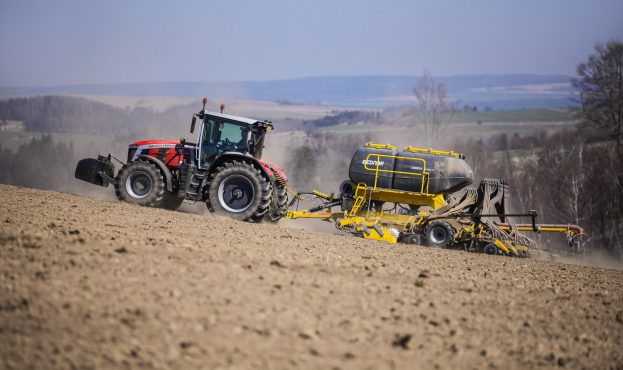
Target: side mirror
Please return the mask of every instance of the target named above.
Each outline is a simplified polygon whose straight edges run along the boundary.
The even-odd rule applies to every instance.
[[[193,116],[192,118],[190,130],[190,133],[193,133],[194,131],[195,126],[196,122],[196,116]]]

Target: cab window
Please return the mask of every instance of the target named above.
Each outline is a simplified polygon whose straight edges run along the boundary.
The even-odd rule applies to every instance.
[[[225,122],[221,123],[221,135],[220,140],[229,150],[240,151],[245,150],[247,145],[248,129],[244,126],[242,126]]]
[[[210,118],[204,121],[204,127],[201,142],[201,158],[202,166],[211,164],[217,156],[224,152],[230,151],[243,152],[247,151],[247,143],[249,132],[247,127],[228,122]]]

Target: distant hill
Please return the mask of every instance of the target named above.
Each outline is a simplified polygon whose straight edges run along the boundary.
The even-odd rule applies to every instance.
[[[276,101],[284,103],[342,105],[347,106],[380,107],[407,105],[412,104],[412,88],[418,80],[418,76],[350,76],[312,77],[282,80],[227,82],[156,82],[113,84],[92,84],[66,85],[47,87],[0,87],[0,94],[76,94],[195,97],[207,96],[217,99],[242,99]],[[496,109],[549,108],[569,107],[572,103],[569,98],[572,77],[563,75],[459,75],[434,78],[438,81],[446,83],[450,96],[464,104],[476,106],[481,109],[488,107]]]

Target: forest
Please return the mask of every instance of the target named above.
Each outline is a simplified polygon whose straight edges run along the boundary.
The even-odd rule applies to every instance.
[[[176,106],[163,112],[157,112],[153,110],[139,107],[122,109],[86,98],[60,95],[46,95],[42,96],[11,98],[4,101],[0,100],[0,125],[8,120],[22,121],[26,131],[46,133],[69,133],[78,134],[82,133],[105,136],[122,135],[135,135],[139,133],[164,132],[175,131],[172,127],[181,123],[187,125],[190,120],[188,111],[192,112],[197,106]]]

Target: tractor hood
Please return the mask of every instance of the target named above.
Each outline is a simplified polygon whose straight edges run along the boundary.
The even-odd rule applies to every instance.
[[[142,146],[146,146],[157,147],[154,145],[161,145],[161,147],[169,147],[173,146],[173,147],[181,142],[178,140],[143,140],[141,141],[137,141],[129,145],[130,148],[137,148]]]
[[[137,160],[140,155],[147,155],[158,159],[164,162],[165,165],[171,167],[175,167],[180,163],[183,158],[176,150],[176,146],[181,144],[179,140],[144,140],[135,142],[129,145],[127,161],[129,162]],[[193,144],[186,143],[186,147]]]

